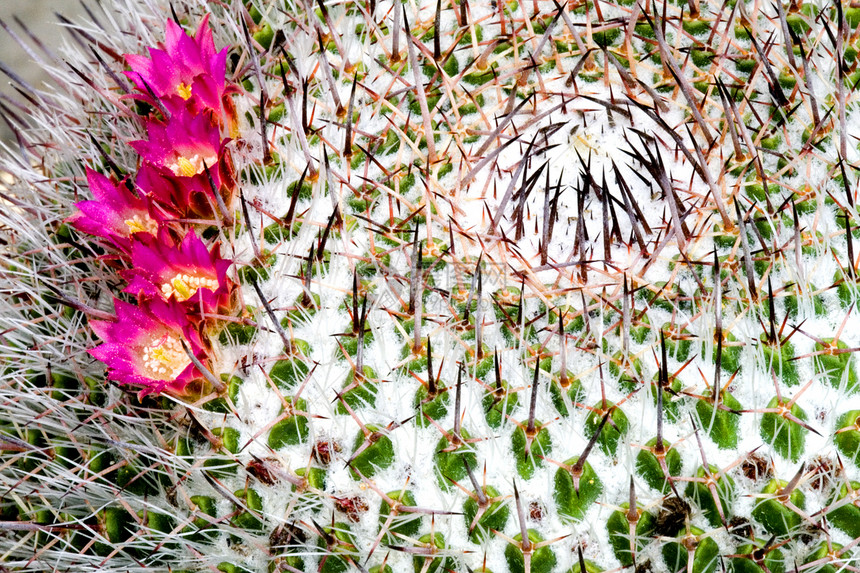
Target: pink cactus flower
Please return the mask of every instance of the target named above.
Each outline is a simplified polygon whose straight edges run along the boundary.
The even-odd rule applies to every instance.
[[[140,154],[144,161],[138,173],[138,186],[157,201],[190,216],[208,217],[218,210],[218,199],[215,195],[216,191],[221,194],[221,199],[228,208],[232,202],[231,193],[234,185],[231,160],[226,148],[229,139],[222,140],[218,129],[207,120],[207,114],[196,115],[184,110],[173,115],[167,123],[149,121],[147,128],[149,139],[133,141],[129,144]]]
[[[156,298],[137,306],[115,299],[116,321],[90,321],[91,328],[105,342],[88,352],[93,356],[107,365],[109,378],[123,384],[129,384],[141,387],[140,396],[165,392],[181,394],[192,381],[202,377],[183,348],[182,340],[198,359],[205,360],[205,348],[182,306],[175,302],[167,302]]]
[[[186,110],[180,110],[172,115],[165,123],[158,121],[148,121],[147,126],[148,139],[129,142],[145,161],[174,177],[190,178],[195,177],[206,177],[205,170],[209,169],[216,186],[220,187],[220,177],[218,165],[227,140],[222,141],[219,129],[210,122],[208,113],[196,114]]]
[[[108,239],[123,250],[127,250],[132,236],[138,234],[155,236],[164,217],[157,210],[148,197],[135,195],[126,185],[126,180],[118,184],[113,183],[109,178],[88,168],[86,174],[89,187],[95,199],[76,203],[79,212],[69,217],[68,222],[77,229],[91,235]]]
[[[132,246],[131,257],[132,269],[123,273],[129,284],[125,291],[133,294],[140,300],[148,298],[160,298],[166,301],[173,300],[183,304],[188,308],[201,309],[205,312],[226,311],[228,305],[231,286],[226,274],[231,262],[220,257],[217,243],[207,250],[206,246],[193,231],[188,232],[179,245],[175,245],[164,232],[158,241],[136,243]]]
[[[218,201],[213,192],[213,187],[205,173],[195,177],[175,177],[169,172],[145,162],[139,169],[136,179],[136,186],[156,204],[168,206],[180,216],[186,218],[211,219],[213,214],[219,211]],[[232,172],[223,162],[212,170],[213,181],[232,181]],[[218,189],[222,200],[228,209],[232,202],[232,183]]]
[[[154,98],[158,100],[170,111],[182,108],[189,108],[196,113],[207,109],[215,112],[215,118],[219,124],[224,107],[225,95],[229,90],[225,80],[227,48],[217,53],[209,24],[208,14],[201,22],[194,36],[190,36],[173,20],[167,20],[163,49],[149,48],[149,57],[126,53],[125,58],[131,70],[125,73],[134,82],[140,93],[136,97],[154,103]]]

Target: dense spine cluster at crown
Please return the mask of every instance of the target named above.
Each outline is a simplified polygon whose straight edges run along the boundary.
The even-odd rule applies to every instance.
[[[857,257],[860,148],[851,133],[860,120],[860,7],[849,3],[674,0],[352,2],[296,0],[124,1],[71,31],[86,51],[70,50],[64,63],[39,55],[67,93],[20,86],[32,108],[28,125],[1,101],[19,138],[2,163],[11,180],[3,196],[0,319],[5,375],[0,387],[0,556],[16,570],[285,572],[708,573],[835,573],[860,567],[860,385],[854,353],[860,346]]]

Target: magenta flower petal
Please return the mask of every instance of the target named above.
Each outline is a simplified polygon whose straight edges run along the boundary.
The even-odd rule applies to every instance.
[[[87,168],[87,181],[95,200],[76,203],[79,212],[71,216],[68,220],[77,230],[96,236],[106,238],[124,250],[128,245],[129,238],[136,234],[156,235],[162,218],[146,196],[137,196],[123,183],[115,184],[105,176]]]
[[[211,218],[213,213],[218,211],[217,200],[214,195],[212,185],[205,173],[195,177],[175,177],[169,172],[158,168],[150,164],[144,163],[138,171],[136,182],[137,187],[156,204],[168,206],[176,212],[178,216],[186,218]],[[213,181],[221,181],[226,179],[216,166],[211,172]],[[230,200],[224,199],[229,204]]]
[[[134,244],[131,255],[132,269],[123,274],[130,281],[126,291],[136,295],[139,299],[156,297],[166,300],[174,300],[192,308],[199,308],[202,302],[203,311],[213,312],[220,308],[226,309],[231,288],[226,272],[232,262],[220,258],[217,244],[210,249],[191,230],[179,245],[163,240]]]
[[[162,94],[166,95],[177,90],[176,86],[181,83],[181,74],[170,55],[158,49],[150,48],[149,50],[151,61],[150,67],[151,73],[149,77],[151,81],[146,83],[147,92],[151,91],[157,95]]]
[[[204,347],[181,305],[154,299],[138,307],[115,299],[116,322],[91,321],[92,330],[103,340],[103,344],[91,350],[90,354],[107,365],[109,378],[123,384],[142,386],[141,395],[166,391],[182,392],[189,383],[201,376],[182,346],[183,339],[194,355],[201,360],[207,356]]]
[[[164,49],[150,48],[150,58],[129,54],[124,57],[131,70],[125,74],[133,81],[140,92],[142,99],[149,100],[156,98],[170,110],[186,107],[197,113],[207,109],[214,112],[219,123],[223,111],[221,102],[227,90],[225,77],[227,49],[216,52],[213,37],[205,16],[193,37],[187,35],[181,27],[172,20],[167,20]],[[197,92],[200,77],[206,79],[214,87],[214,91]]]
[[[150,121],[147,126],[149,139],[129,142],[144,160],[138,175],[138,186],[158,203],[168,206],[190,218],[198,217],[208,218],[218,210],[218,199],[215,195],[215,189],[227,207],[231,206],[234,184],[231,159],[226,146],[230,140],[221,138],[219,129],[208,120],[208,114],[195,115],[185,109],[177,111],[166,123]]]
[[[139,140],[130,142],[131,146],[140,154],[145,161],[176,177],[193,177],[201,175],[205,176],[205,168],[209,168],[217,187],[220,183],[217,166],[224,144],[221,139],[220,130],[210,122],[208,114],[195,114],[185,109],[180,109],[165,123],[150,121],[147,126],[148,140]]]

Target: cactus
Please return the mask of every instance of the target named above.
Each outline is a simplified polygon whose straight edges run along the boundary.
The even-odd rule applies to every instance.
[[[856,121],[860,10],[851,3],[696,1],[301,2],[294,0],[118,0],[65,27],[73,40],[59,52],[28,34],[15,34],[53,82],[37,89],[6,68],[21,97],[0,102],[16,140],[2,150],[0,380],[0,554],[8,570],[44,571],[402,572],[593,573],[608,570],[770,573],[856,569],[860,526],[860,402],[857,378],[857,195],[860,149],[849,131]]]

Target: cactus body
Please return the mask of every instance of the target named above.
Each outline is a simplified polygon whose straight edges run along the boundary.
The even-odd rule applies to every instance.
[[[850,3],[677,1],[317,2],[246,0],[120,0],[67,29],[75,37],[59,57],[37,42],[29,52],[50,71],[55,87],[18,86],[23,101],[1,103],[17,139],[2,151],[0,381],[0,554],[9,570],[444,573],[595,573],[605,570],[778,573],[792,569],[834,572],[856,566],[860,448],[857,361],[858,160],[858,9]]]

